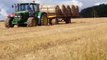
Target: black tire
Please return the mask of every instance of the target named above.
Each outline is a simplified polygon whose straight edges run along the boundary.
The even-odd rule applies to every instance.
[[[64,18],[64,20],[66,24],[71,23],[71,18]]]
[[[71,18],[68,18],[68,23],[71,23]]]
[[[5,21],[5,27],[7,28],[14,27],[14,25],[12,23],[13,18],[7,18]]]
[[[58,18],[56,18],[55,23],[55,24],[59,24],[59,22]]]
[[[40,22],[41,20],[40,25],[48,25],[48,19],[47,14],[42,14],[40,20]]]
[[[36,22],[34,17],[29,17],[27,21],[27,27],[31,27],[36,26]]]

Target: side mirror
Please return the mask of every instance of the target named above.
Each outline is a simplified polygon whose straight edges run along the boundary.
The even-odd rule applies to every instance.
[[[14,5],[10,6],[13,8],[14,8]]]

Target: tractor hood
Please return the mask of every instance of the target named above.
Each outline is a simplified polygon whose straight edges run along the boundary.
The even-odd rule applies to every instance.
[[[15,16],[12,23],[15,24],[26,24],[26,22],[29,17],[29,12],[27,11],[17,11],[19,12],[15,12]]]
[[[29,16],[29,12],[27,11],[20,11],[15,13],[15,17],[24,17],[24,16],[28,17]]]

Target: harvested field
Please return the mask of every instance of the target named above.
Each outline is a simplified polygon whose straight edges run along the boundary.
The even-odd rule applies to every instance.
[[[31,28],[25,27],[21,27],[9,28],[9,29],[4,27],[3,22],[0,22],[0,60],[107,60],[107,18],[81,18],[79,19],[72,19],[72,23],[70,24],[64,24],[64,23],[56,25],[48,26],[43,26],[29,27]]]

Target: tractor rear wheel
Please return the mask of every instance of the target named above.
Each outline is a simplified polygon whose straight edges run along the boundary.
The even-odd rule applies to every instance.
[[[40,20],[40,22],[41,20],[40,25],[48,25],[48,19],[47,14],[42,14]]]
[[[29,17],[27,21],[27,27],[32,27],[36,25],[36,21],[35,21],[34,17]]]
[[[14,25],[12,23],[13,18],[7,18],[5,21],[5,27],[7,28],[14,27]]]

